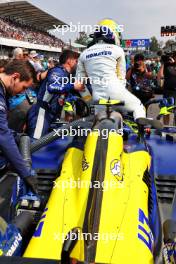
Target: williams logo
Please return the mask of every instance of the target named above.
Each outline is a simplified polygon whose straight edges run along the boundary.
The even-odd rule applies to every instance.
[[[83,172],[84,171],[88,169],[89,168],[89,164],[86,160],[85,156],[83,154],[82,167]]]
[[[116,177],[117,177],[118,180],[121,181],[123,180],[123,175],[122,177],[121,169],[120,160],[115,159],[111,162],[110,167],[111,173]]]

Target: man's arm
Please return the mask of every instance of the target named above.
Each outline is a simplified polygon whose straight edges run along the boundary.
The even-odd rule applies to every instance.
[[[48,71],[47,69],[46,71],[37,73],[37,81],[39,81],[39,82],[43,80],[47,77]]]
[[[83,83],[87,77],[87,75],[84,64],[82,61],[82,55],[81,55],[78,60],[78,63],[76,73],[76,79],[81,82]]]
[[[164,83],[164,64],[162,64],[159,71],[157,75],[157,81],[159,86],[162,87],[163,87]]]
[[[68,92],[73,89],[74,89],[74,84],[71,84],[68,77],[63,74],[62,70],[53,69],[48,72],[47,81],[47,89],[49,93],[63,93]]]
[[[148,66],[147,68],[147,66],[143,61],[143,65],[141,66],[142,68],[141,69],[143,73],[144,71],[144,75],[147,79],[151,80],[154,79],[155,76],[154,75],[152,72],[151,68]]]
[[[30,176],[30,171],[25,164],[25,163],[21,155],[15,142],[15,140],[12,134],[10,129],[8,128],[7,115],[7,111],[5,103],[3,98],[0,98],[1,105],[0,106],[0,149],[5,157],[11,164],[19,175],[22,178]]]
[[[132,68],[129,68],[126,74],[126,77],[127,81],[130,81],[132,72]]]
[[[119,48],[120,54],[119,58],[117,60],[117,64],[116,69],[118,78],[123,82],[124,86],[126,86],[126,65],[125,54],[122,48]]]
[[[55,69],[48,72],[47,81],[47,89],[49,93],[69,93],[72,89],[79,91],[83,89],[83,85],[80,83],[76,81],[73,83],[70,82],[69,77],[64,75],[62,71],[63,70],[57,70]]]

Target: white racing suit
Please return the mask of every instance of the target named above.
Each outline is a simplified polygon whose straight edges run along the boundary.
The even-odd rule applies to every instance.
[[[84,78],[89,77],[92,88],[93,95],[93,101],[101,99],[109,99],[107,98],[123,101],[125,102],[124,110],[129,112],[133,112],[134,118],[146,117],[146,112],[144,107],[138,98],[136,97],[126,89],[126,65],[125,56],[124,52],[122,48],[112,44],[102,43],[97,43],[84,51],[80,56],[77,69],[76,76],[77,80],[84,80]]]

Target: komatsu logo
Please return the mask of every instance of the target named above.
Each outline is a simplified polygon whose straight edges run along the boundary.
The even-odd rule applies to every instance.
[[[15,240],[8,251],[5,255],[8,256],[12,256],[18,247],[20,243],[22,240],[22,235],[21,237],[20,232],[16,237],[15,235]]]
[[[103,56],[106,55],[104,56],[111,55],[112,55],[112,52],[110,51],[100,51],[102,52],[97,52],[86,55],[86,59],[90,59],[90,58],[99,56]]]

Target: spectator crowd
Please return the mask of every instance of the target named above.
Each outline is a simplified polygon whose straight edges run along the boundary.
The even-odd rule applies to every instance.
[[[24,41],[36,44],[45,45],[47,45],[51,47],[62,47],[64,46],[64,42],[56,37],[52,35],[47,32],[37,29],[34,28],[28,25],[23,24],[12,20],[8,18],[0,18],[0,37],[15,39],[20,41]]]

